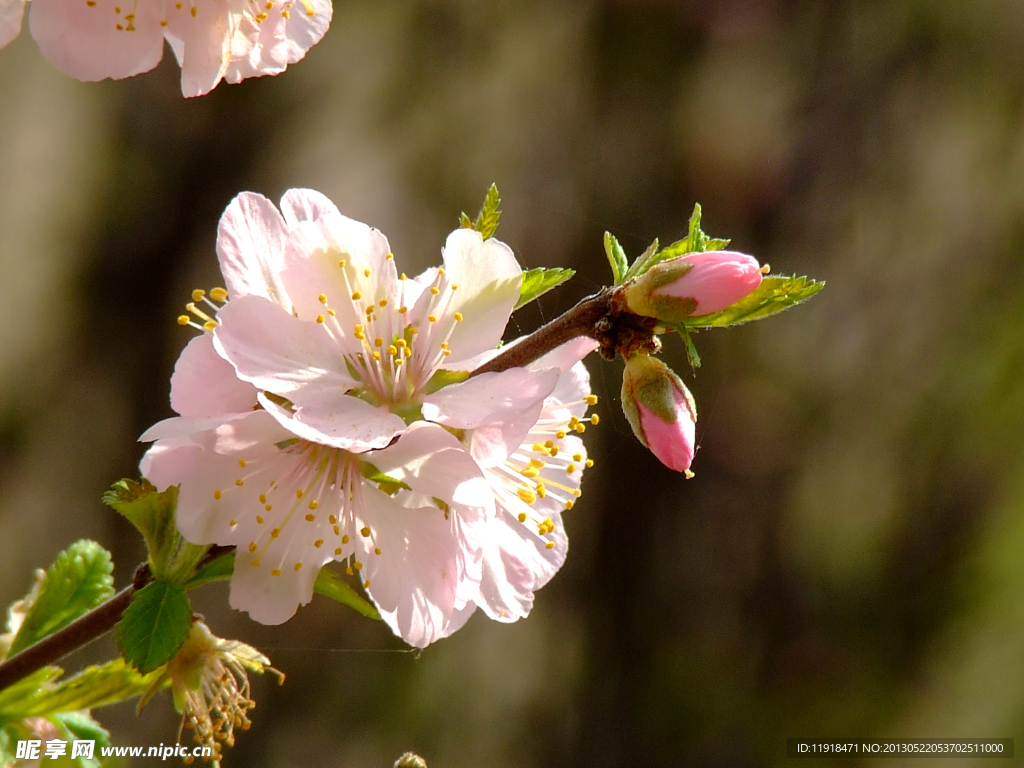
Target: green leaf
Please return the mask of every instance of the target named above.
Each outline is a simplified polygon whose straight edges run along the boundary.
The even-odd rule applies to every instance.
[[[604,246],[607,257],[613,273],[614,280],[614,284],[618,285],[622,283],[629,267],[627,257],[621,246],[617,240],[609,231],[604,232]]]
[[[657,240],[635,261],[626,274],[626,279],[630,279],[640,276],[658,263],[690,253],[704,252],[710,250],[720,250],[724,248],[731,242],[727,239],[710,238],[701,230],[700,225],[702,212],[700,204],[696,204],[689,221],[687,237],[674,243],[659,251]]]
[[[658,253],[659,242],[656,238],[646,250],[635,260],[633,264],[626,273],[623,280],[628,280],[641,275],[650,269],[655,262],[654,260]]]
[[[229,579],[233,572],[235,557],[235,551],[230,551],[203,564],[184,586],[186,590],[195,588],[210,582]]]
[[[473,220],[468,217],[463,211],[460,215],[460,228],[474,229]]]
[[[520,298],[513,309],[518,309],[538,298],[545,293],[570,279],[575,273],[573,269],[555,268],[535,268],[523,272]]]
[[[110,553],[97,543],[84,539],[76,542],[61,553],[50,567],[39,595],[29,610],[21,627],[11,646],[10,656],[61,628],[109,598],[114,594]]]
[[[78,768],[97,768],[110,762],[100,760],[101,749],[110,746],[109,733],[95,720],[87,712],[68,712],[55,715],[48,719],[62,731],[62,739],[69,741],[67,755],[53,763],[54,766],[69,765]],[[75,739],[95,741],[94,750],[94,757],[90,759],[81,757],[70,759],[71,749],[70,742]]]
[[[135,594],[131,603],[116,626],[116,638],[119,651],[127,662],[144,674],[151,672],[172,659],[191,632],[192,608],[183,587],[166,581],[158,580],[151,583]]]
[[[469,228],[478,231],[485,240],[491,237],[496,229],[501,213],[498,209],[500,198],[496,185],[492,183],[487,192],[483,204],[474,223],[464,212],[460,214],[460,228]]]
[[[315,592],[330,598],[355,610],[363,616],[376,620],[381,618],[377,609],[363,598],[335,572],[325,565],[319,572],[314,585]]]
[[[46,666],[34,672],[0,691],[0,718],[8,718],[10,713],[16,713],[20,708],[25,706],[51,681],[59,677],[64,672],[60,667]]]
[[[3,713],[4,717],[23,717],[48,716],[56,713],[71,712],[108,705],[141,695],[149,689],[160,675],[160,671],[144,675],[128,666],[123,659],[118,658],[100,666],[91,666],[70,678],[55,685],[47,685],[32,696],[4,708]]]
[[[190,543],[181,536],[176,527],[175,513],[178,490],[175,485],[161,493],[146,479],[135,481],[124,479],[115,484],[103,497],[103,502],[128,519],[142,534],[145,539],[149,554],[148,562],[155,578],[183,584],[189,578],[209,547]]]
[[[787,309],[808,299],[818,293],[825,285],[824,281],[815,281],[805,277],[767,276],[762,281],[758,288],[746,297],[718,312],[707,315],[693,316],[683,321],[686,328],[700,328],[723,327],[741,324],[765,317]]]

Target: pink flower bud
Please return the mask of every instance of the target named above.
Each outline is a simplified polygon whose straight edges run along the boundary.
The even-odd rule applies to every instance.
[[[627,307],[634,313],[670,322],[679,322],[687,317],[717,312],[747,296],[760,285],[762,275],[758,261],[749,255],[730,251],[709,251],[690,254],[661,262],[657,264],[624,289]]]
[[[621,396],[622,409],[637,438],[667,467],[687,474],[694,455],[696,409],[692,396],[678,376],[661,361],[641,353],[629,359],[625,366]]]

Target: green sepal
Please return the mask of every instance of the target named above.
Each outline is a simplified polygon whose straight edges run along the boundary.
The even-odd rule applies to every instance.
[[[819,292],[825,285],[825,281],[815,281],[803,276],[767,276],[761,282],[758,288],[741,300],[718,312],[706,315],[694,316],[684,319],[683,324],[688,328],[702,328],[723,327],[741,324],[772,315],[805,301]]]
[[[485,240],[492,236],[497,227],[501,212],[498,208],[500,204],[500,199],[497,187],[492,183],[487,192],[482,207],[474,223],[464,212],[460,214],[460,228],[467,228],[477,230]]]
[[[147,674],[171,660],[189,635],[192,624],[192,608],[184,588],[180,585],[158,579],[137,592],[115,628],[118,649],[126,661],[143,674]]]
[[[39,594],[30,608],[10,648],[9,655],[14,654],[63,627],[114,595],[111,554],[96,542],[82,539],[61,552],[49,569]]]
[[[363,477],[372,482],[377,483],[381,490],[387,494],[392,495],[400,489],[410,490],[410,488],[405,482],[387,475],[382,472],[369,462],[362,461],[360,464],[360,471]]]
[[[538,298],[545,293],[570,279],[575,273],[573,269],[561,268],[535,268],[523,272],[520,296],[513,310],[516,310]]]
[[[380,614],[374,606],[363,598],[333,570],[324,565],[319,572],[314,585],[314,591],[353,609],[365,617],[376,620],[381,620]]]
[[[604,246],[607,258],[613,272],[614,284],[618,285],[622,283],[629,267],[627,256],[618,241],[609,231],[604,232]]]
[[[452,384],[459,383],[468,379],[470,372],[439,369],[430,378],[422,390],[422,394],[427,395],[431,394],[443,388]]]
[[[77,674],[57,684],[45,685],[33,695],[3,708],[2,717],[25,717],[48,716],[58,713],[74,712],[108,705],[142,695],[149,689],[160,675],[161,670],[144,675],[128,666],[123,659],[118,658],[99,666],[90,666]]]
[[[203,564],[184,585],[185,590],[190,590],[210,582],[229,579],[233,573],[235,557],[235,552],[232,550]]]
[[[181,536],[176,527],[175,511],[178,494],[178,486],[172,486],[160,493],[147,479],[136,481],[124,479],[114,484],[103,496],[103,502],[129,520],[143,534],[149,553],[148,561],[151,571],[155,578],[181,584],[189,579],[209,547],[190,543]]]
[[[688,329],[683,323],[668,323],[667,325],[677,332],[683,340],[687,355],[688,361],[693,369],[701,367],[701,360],[692,339],[692,333],[697,333]]]

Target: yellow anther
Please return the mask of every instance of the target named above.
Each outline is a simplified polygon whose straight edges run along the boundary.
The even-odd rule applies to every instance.
[[[443,341],[440,345],[441,349],[446,349],[449,347],[449,343],[447,341]]]
[[[554,446],[549,450],[549,455],[552,457],[557,457],[559,453],[560,450],[558,446]]]
[[[573,463],[571,463],[566,466],[565,470],[567,474],[571,474],[575,472],[576,470],[576,465]]]
[[[542,452],[542,453],[547,451],[547,447],[539,443],[534,443],[532,446],[532,450],[536,452]]]
[[[363,566],[362,562],[357,561],[353,562],[352,567],[356,570],[360,570]]]
[[[531,504],[535,503],[537,499],[536,494],[528,488],[522,487],[517,490],[517,495],[524,503]]]
[[[577,417],[573,416],[574,417],[571,417],[569,421],[568,426],[570,429],[575,427],[579,422],[580,421]]]
[[[545,467],[546,465],[544,461],[536,458],[531,458],[529,461],[529,465],[534,468],[539,469]]]
[[[360,529],[360,532],[363,537],[369,537],[371,533],[371,531],[369,527],[364,527]]]
[[[204,330],[208,332],[212,332],[217,326],[217,322],[213,320],[208,320],[210,321],[205,322],[203,326]]]
[[[376,337],[374,340],[374,345],[377,347],[382,347],[384,342],[384,341],[382,337]]]
[[[354,575],[353,567],[349,566],[345,568],[345,573],[350,576]]]
[[[522,512],[518,514],[518,519],[520,523],[525,523],[527,519],[527,514],[523,512]]]
[[[342,550],[340,547],[335,549],[334,553],[336,556],[340,556],[342,554]]]
[[[338,526],[334,526],[333,529],[333,531],[335,535],[339,535],[340,531],[339,527]]]
[[[561,439],[565,438],[567,433],[563,430],[560,430],[556,432],[556,438]]]
[[[545,498],[546,494],[546,486],[541,482],[537,482],[536,489],[539,498]]]
[[[403,314],[404,315],[408,310],[408,308],[404,306],[398,308],[398,310],[399,314]]]
[[[177,323],[181,326],[189,325],[191,321],[189,315],[180,315],[177,319]]]
[[[362,293],[359,291],[354,291],[351,296],[352,300],[360,300],[362,297]]]
[[[437,317],[432,314],[428,316],[428,321],[433,323],[437,321]]]
[[[229,522],[230,527],[234,528],[237,524],[237,521],[232,519]]]
[[[191,294],[191,297],[195,303],[203,300],[205,296],[205,291],[201,289],[194,289]]]
[[[685,470],[684,471],[684,475],[686,479],[692,479],[695,475],[695,473],[694,473],[688,469],[687,469]]]
[[[297,571],[301,570],[302,566],[302,563],[296,563],[294,566],[294,570]]]
[[[372,318],[375,308],[373,305],[368,305],[365,310],[366,315],[368,320],[374,319]]]
[[[263,524],[264,520],[261,516],[257,515],[255,519],[258,524]]]
[[[297,489],[296,492],[296,496],[298,499],[302,499],[304,494],[303,490],[301,489]]]
[[[220,287],[216,287],[210,290],[210,297],[214,300],[219,302],[223,302],[227,300],[228,296],[228,292],[223,288]]]
[[[535,478],[539,476],[538,470],[531,468],[527,468],[520,471],[524,477],[531,479]]]
[[[403,339],[397,339],[394,343],[395,346],[401,349],[406,347],[406,341]]]
[[[576,425],[575,430],[577,433],[582,434],[586,431],[586,426],[581,423]]]
[[[373,351],[372,354],[373,359],[379,362],[382,358],[381,353],[377,351]]]
[[[316,319],[316,322],[321,324],[324,323],[326,318],[323,314],[319,314]]]
[[[455,321],[460,322],[463,320],[463,316],[461,312],[456,312],[455,311],[454,316]]]
[[[578,462],[582,461],[582,454],[578,453],[575,453],[572,458],[573,458],[573,461]]]
[[[348,543],[349,539],[348,535],[344,535],[341,540],[342,544],[344,544]]]
[[[323,543],[323,539],[319,539],[314,542],[314,546],[317,548],[321,547]]]
[[[341,268],[345,267],[347,262],[343,259],[338,262],[338,266]]]
[[[305,515],[305,520],[309,522],[311,522],[315,521],[315,515],[314,515],[310,513]]]
[[[252,566],[255,567],[260,567],[261,563],[259,559],[257,559],[252,562]]]
[[[336,311],[333,309],[328,309],[328,314],[333,317],[337,316],[336,315]]]
[[[379,548],[375,548],[373,552],[377,555],[381,555],[381,549]]]
[[[593,467],[594,463],[594,461],[593,460],[588,458],[585,463],[585,466],[588,468]]]
[[[590,406],[596,405],[598,401],[598,397],[591,394],[584,397],[583,399],[586,404]]]
[[[406,358],[410,358],[412,354],[411,348],[407,347],[405,347],[404,349],[403,347],[404,357]],[[445,350],[446,353],[449,350]]]
[[[383,298],[379,300],[378,304],[381,308],[386,307],[388,303],[386,298]]]
[[[332,526],[333,525],[337,523],[337,519],[334,515],[330,515],[329,518],[329,522]]]
[[[365,329],[364,325],[360,324],[356,324],[354,327],[354,331],[356,335],[364,334]]]
[[[571,500],[567,500],[565,503],[565,508],[566,510],[570,510],[574,507],[574,502]]]
[[[397,357],[394,359],[394,363],[397,367],[398,366],[402,365],[403,361],[403,360]]]
[[[574,496],[578,498],[582,495],[581,491],[578,489],[573,489],[572,493],[573,495]]]
[[[222,491],[220,490],[215,490],[214,494],[213,494],[215,499],[219,500],[222,496]]]
[[[770,270],[770,264],[766,263],[760,267],[758,271],[763,274],[769,274]]]
[[[387,349],[389,355],[394,356],[398,355],[398,350],[396,346],[392,345],[389,345]]]
[[[256,542],[252,542],[248,545],[248,549],[250,553],[254,553],[258,550],[258,546]]]
[[[599,415],[597,414],[593,414],[590,418],[590,423],[595,426],[599,424],[600,420]]]
[[[271,504],[266,504],[265,506],[265,510],[269,512],[270,511],[272,511],[272,507],[273,508]]]
[[[272,569],[271,571],[271,575],[275,577],[277,577],[281,575],[281,570],[277,569]],[[194,12],[195,8],[193,8]]]
[[[447,357],[448,356],[451,354],[451,350],[447,349],[443,349],[442,352],[443,356]]]
[[[279,528],[275,528],[271,530],[270,534],[271,538],[276,539],[280,534],[280,530]]]
[[[407,275],[403,272],[400,276],[400,280],[404,281],[408,279]]]
[[[392,253],[388,252],[385,257],[387,261],[388,260],[393,260],[394,257]]]
[[[550,550],[554,548],[555,546],[555,542],[553,541],[549,541],[545,544],[545,548]]]
[[[370,585],[370,580],[365,580],[363,583],[363,587],[364,589],[368,589]]]
[[[236,486],[240,487],[244,485],[244,480],[240,478],[237,478],[235,482]]]
[[[365,268],[364,271],[364,276],[368,279],[371,275],[371,271],[369,268]]]
[[[246,461],[243,459],[239,459],[239,464],[240,468],[245,468],[246,466]]]
[[[456,291],[457,290],[459,286],[458,285],[453,283],[450,287],[452,291]]]
[[[320,294],[318,297],[319,302],[326,305],[328,301],[328,297],[324,294]]]
[[[438,269],[438,275],[440,276],[445,274],[445,269],[442,267]]]
[[[433,285],[430,289],[431,294],[436,295],[440,292],[438,288],[434,286]]]
[[[312,499],[309,503],[309,509],[314,510],[318,509],[318,502],[316,499]]]

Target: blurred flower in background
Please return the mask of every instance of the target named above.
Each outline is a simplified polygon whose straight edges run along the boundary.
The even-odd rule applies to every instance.
[[[273,0],[265,3],[254,0],[207,1],[139,0],[130,3],[119,0],[32,0],[29,10],[29,29],[44,56],[63,73],[84,81],[124,78],[152,70],[161,60],[166,39],[181,67],[181,91],[186,97],[202,95],[213,89],[223,78],[234,84],[245,78],[277,74],[304,57],[307,50],[322,38],[330,23],[332,8],[331,0]],[[18,36],[27,0],[0,0],[0,48]]]

